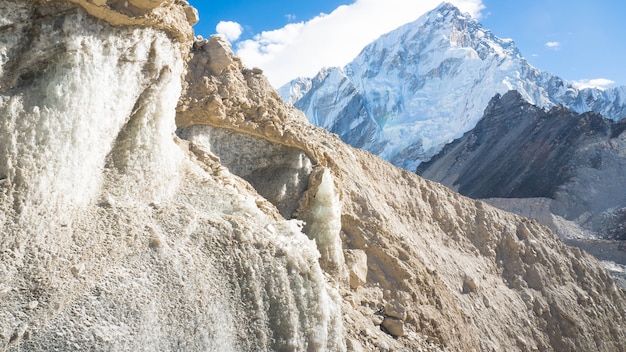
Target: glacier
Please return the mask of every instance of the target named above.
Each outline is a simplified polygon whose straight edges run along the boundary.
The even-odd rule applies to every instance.
[[[367,152],[350,147],[325,130],[311,125],[300,111],[284,103],[259,70],[245,68],[224,40],[194,38],[190,27],[198,19],[184,0],[49,0],[0,0],[0,129],[0,351],[393,351],[474,350],[478,351],[579,350],[617,351],[626,345],[626,297],[595,258],[563,244],[547,227],[464,197],[408,171],[393,167]]]
[[[260,211],[257,193],[246,191],[240,179],[225,171],[214,177],[190,160],[186,143],[176,136],[176,110],[182,93],[190,46],[190,23],[182,22],[180,31],[167,26],[168,18],[185,18],[190,6],[183,2],[159,2],[156,7],[167,16],[148,27],[146,18],[126,15],[103,4],[94,18],[88,11],[95,8],[93,3],[0,1],[0,70],[0,350],[115,350],[119,351],[164,350],[345,350],[337,290],[328,284],[320,265],[317,245],[302,232],[303,224],[297,220],[286,220],[272,211]]]
[[[446,144],[459,137],[476,125],[492,96],[516,89],[528,103],[545,108],[562,105],[579,112],[593,111],[616,120],[626,117],[626,86],[604,90],[594,89],[577,90],[572,83],[533,67],[523,57],[512,40],[499,38],[468,14],[463,14],[453,5],[445,3],[413,22],[405,25],[381,37],[365,47],[355,59],[344,67],[325,68],[312,78],[299,77],[279,88],[279,92],[285,101],[304,111],[310,122],[339,135],[346,143],[365,149],[401,167],[413,171],[420,162],[428,160]]]

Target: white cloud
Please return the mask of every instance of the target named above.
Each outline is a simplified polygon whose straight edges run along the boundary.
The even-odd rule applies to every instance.
[[[286,14],[285,17],[288,22],[292,22],[296,21],[297,17],[296,15],[292,14]]]
[[[578,89],[596,88],[602,90],[608,88],[616,82],[602,77],[597,79],[586,79],[574,81],[571,82],[574,87]]]
[[[220,21],[216,27],[216,32],[221,35],[225,37],[228,41],[236,41],[241,35],[243,31],[242,27],[239,23],[231,21]]]
[[[545,46],[551,49],[556,49],[560,48],[561,44],[560,42],[554,41],[550,41],[546,43]]]
[[[329,14],[322,14],[306,22],[291,23],[282,28],[257,34],[253,39],[243,41],[236,45],[236,51],[246,66],[262,68],[272,84],[277,87],[299,76],[313,76],[323,67],[343,66],[355,58],[363,47],[385,33],[414,20],[441,3],[441,0],[424,0],[418,1],[396,0],[358,0],[352,4],[340,6]],[[483,8],[482,0],[452,0],[451,2],[464,12],[468,12],[478,19]]]

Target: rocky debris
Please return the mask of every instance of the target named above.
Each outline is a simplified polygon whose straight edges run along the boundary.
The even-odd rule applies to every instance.
[[[176,124],[180,129],[195,125],[206,125],[233,130],[263,139],[273,143],[295,148],[304,151],[309,158],[319,160],[325,166],[323,152],[330,153],[329,147],[319,148],[307,148],[307,141],[301,137],[302,132],[309,134],[313,131],[299,127],[309,125],[305,117],[293,107],[286,106],[264,76],[256,74],[243,66],[240,59],[234,56],[229,44],[218,36],[213,36],[209,39],[196,39],[191,50],[188,72],[184,85],[185,92],[182,96],[177,107]],[[210,63],[209,57],[223,58],[217,68],[228,68],[215,75]],[[211,54],[207,53],[208,48],[212,48]]]
[[[361,286],[367,282],[367,274],[368,270],[367,265],[367,254],[362,250],[356,250],[346,250],[344,254],[346,265],[349,275],[349,283],[351,288],[356,289]]]
[[[393,301],[386,302],[381,310],[381,314],[383,318],[380,324],[388,333],[395,337],[400,337],[405,336],[404,323],[407,317],[407,308],[403,305],[408,302],[400,302],[395,300],[391,300]]]
[[[393,336],[396,337],[401,337],[405,335],[404,324],[400,319],[398,319],[390,317],[385,317],[382,322],[381,325],[383,327]]]
[[[196,41],[194,44],[194,49],[202,50],[206,55],[197,55],[198,65],[207,67],[211,74],[219,76],[221,74],[227,69],[242,69],[243,67],[240,59],[232,52],[230,43],[220,36],[214,36],[208,41]]]
[[[384,314],[388,317],[395,318],[404,321],[407,316],[407,312],[405,304],[407,303],[406,301],[400,302],[402,301],[393,300],[388,302],[384,306]]]
[[[91,66],[67,53],[19,62],[26,72],[40,72],[44,62],[50,69],[40,76],[24,76],[17,88],[0,90],[1,132],[14,144],[1,144],[0,175],[6,175],[6,192],[0,192],[0,348],[7,350],[226,350],[361,350],[365,351],[496,350],[582,350],[621,351],[626,344],[626,298],[594,258],[559,241],[546,227],[460,195],[344,144],[334,135],[308,124],[301,113],[285,105],[263,76],[241,66],[224,45],[214,38],[183,46],[162,27],[112,26],[79,11],[62,19],[76,22],[70,35],[52,31],[56,40],[28,40],[29,32],[21,29],[1,37],[12,59],[20,42],[55,43],[89,32],[97,44],[76,49]],[[288,175],[312,167],[291,219],[286,219],[278,209],[293,197],[268,199],[255,190],[282,188],[284,181],[253,183],[270,175],[258,172],[249,182],[234,173],[255,170],[252,147],[240,161],[233,154],[243,137],[264,140],[258,153],[260,162],[282,162]],[[348,279],[347,250],[365,253],[367,272],[364,283],[353,289]],[[459,287],[468,275],[481,285],[476,294],[463,294]],[[231,147],[219,150],[211,139],[219,128],[224,141],[235,140]],[[74,95],[46,100],[42,92],[73,91]],[[20,2],[0,0],[0,6],[31,6]],[[0,83],[11,65],[2,60]],[[210,57],[226,60],[211,68]],[[107,198],[115,200],[102,207],[97,203]],[[44,125],[50,133],[42,134],[35,128]],[[288,150],[282,161],[275,150]],[[174,136],[174,113],[180,137]],[[204,48],[210,41],[216,41],[208,53]],[[96,48],[109,47],[102,55]]]
[[[380,326],[384,320],[385,319],[384,315],[378,312],[376,312],[372,317],[372,322],[373,322],[375,326]]]
[[[149,11],[153,10],[161,5],[164,1],[162,0],[128,0],[129,5],[145,10]]]
[[[472,277],[466,276],[464,280],[463,281],[462,292],[467,294],[470,293],[476,292],[478,290],[478,286],[476,282]]]

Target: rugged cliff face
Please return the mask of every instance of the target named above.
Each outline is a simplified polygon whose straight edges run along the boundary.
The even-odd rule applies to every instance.
[[[416,172],[429,179],[439,182],[469,197],[483,199],[500,208],[533,218],[551,228],[566,240],[589,251],[600,259],[621,264],[608,263],[615,277],[624,282],[626,258],[621,241],[625,239],[624,218],[626,202],[626,188],[622,186],[626,181],[626,136],[623,132],[625,123],[612,121],[594,113],[580,114],[562,107],[545,110],[526,102],[519,93],[512,91],[504,95],[494,97],[476,127],[445,147],[441,152],[428,162],[420,164]]]
[[[0,346],[6,350],[381,350],[585,350],[620,351],[625,344],[626,299],[594,258],[562,244],[549,230],[535,223],[461,196],[359,150],[348,147],[335,136],[308,124],[302,114],[284,105],[258,69],[245,69],[221,39],[188,41],[188,23],[173,31],[166,17],[192,19],[193,12],[181,2],[130,1],[127,8],[116,2],[72,3],[1,0],[0,102],[2,139],[0,151],[0,227]]]

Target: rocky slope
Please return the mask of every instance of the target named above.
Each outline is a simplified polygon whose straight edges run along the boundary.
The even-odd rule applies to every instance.
[[[626,123],[612,121],[593,113],[579,114],[560,106],[547,111],[526,102],[519,93],[512,91],[502,96],[494,97],[476,127],[446,147],[428,162],[421,164],[417,170],[418,174],[441,183],[463,194],[476,199],[497,198],[549,198],[551,203],[545,210],[574,222],[603,238],[612,239],[624,239],[626,235],[622,222],[626,198],[626,188],[622,186],[626,181],[626,135],[624,131]]]
[[[512,40],[499,38],[467,14],[463,14],[453,5],[445,3],[415,21],[384,35],[367,46],[353,61],[342,68],[325,68],[314,78],[299,78],[279,88],[283,98],[305,112],[311,122],[339,135],[342,140],[353,146],[363,148],[399,166],[412,171],[421,161],[429,159],[447,143],[473,128],[481,117],[488,102],[496,94],[504,94],[510,90],[516,90],[528,101],[543,108],[550,108],[561,104],[579,112],[594,111],[614,120],[626,117],[626,86],[602,91],[595,89],[579,90],[560,78],[532,67],[523,57]]]
[[[626,287],[626,254],[623,241],[626,237],[624,222],[626,211],[626,188],[622,186],[626,181],[626,145],[625,122],[613,122],[593,113],[579,114],[562,107],[544,110],[528,103],[515,90],[503,95],[494,97],[476,127],[445,147],[439,154],[417,168],[417,173],[427,178],[441,183],[465,195],[486,201],[502,209],[535,219],[553,230],[569,243],[585,249],[606,263],[612,274]]]
[[[403,350],[582,350],[621,351],[625,344],[626,297],[592,256],[566,246],[545,227],[457,194],[342,143],[337,137],[307,123],[302,114],[283,104],[258,69],[245,69],[221,39],[187,41],[188,23],[179,32],[158,24],[191,12],[183,1],[146,2],[156,5],[145,13],[130,13],[117,2],[17,1],[0,0],[1,37],[0,112],[2,125],[0,217],[0,345],[3,350],[213,350],[358,351]],[[164,20],[127,22],[148,17]]]

